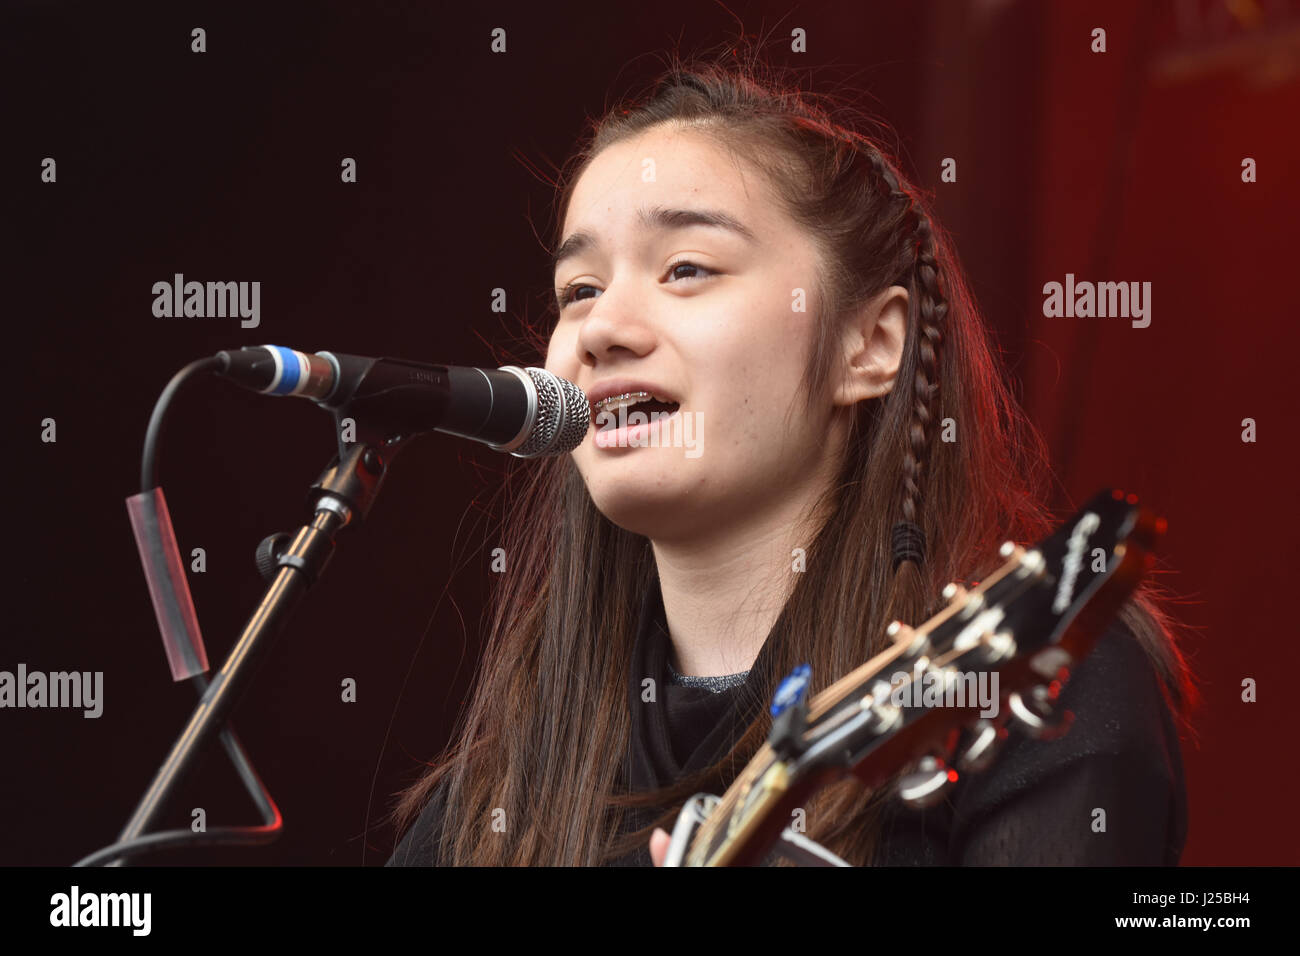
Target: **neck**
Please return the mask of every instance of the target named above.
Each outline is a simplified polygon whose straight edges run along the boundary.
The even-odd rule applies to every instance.
[[[785,494],[732,523],[686,540],[652,541],[670,639],[672,667],[685,676],[711,677],[749,671],[795,585],[794,548],[810,549],[813,524],[808,515],[822,485],[810,481],[807,489]]]

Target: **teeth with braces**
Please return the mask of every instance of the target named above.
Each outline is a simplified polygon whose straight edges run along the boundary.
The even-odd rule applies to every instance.
[[[616,411],[622,408],[630,407],[641,402],[652,400],[658,401],[668,404],[678,404],[668,399],[643,391],[637,391],[618,395],[609,396],[594,403],[593,408],[599,411]]]

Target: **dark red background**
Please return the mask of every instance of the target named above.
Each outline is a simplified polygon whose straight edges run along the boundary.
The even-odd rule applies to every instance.
[[[658,70],[653,51],[710,45],[735,34],[735,21],[720,4],[658,2],[429,11],[418,5],[201,6],[188,10],[11,3],[0,32],[5,89],[3,169],[10,402],[8,616],[0,668],[104,670],[106,714],[95,722],[66,711],[0,711],[0,864],[68,864],[115,837],[194,704],[192,689],[171,684],[122,501],[137,490],[141,439],[154,398],[176,368],[218,349],[265,342],[455,364],[494,365],[493,351],[545,303],[551,192],[543,176],[568,155],[587,115]],[[1184,744],[1192,815],[1185,864],[1296,863],[1290,699],[1297,655],[1286,575],[1295,554],[1294,225],[1300,215],[1300,11],[1295,3],[1011,2],[746,4],[746,32],[807,30],[809,53],[775,58],[813,69],[816,89],[857,90],[857,103],[895,128],[908,172],[933,195],[1033,417],[1049,439],[1064,512],[1107,484],[1132,489],[1170,520],[1160,579],[1177,593],[1206,698],[1197,741]],[[283,840],[263,850],[188,853],[174,862],[381,864],[395,838],[381,818],[390,796],[443,746],[474,667],[493,531],[487,508],[502,461],[470,443],[429,435],[404,452],[368,522],[345,533],[326,578],[295,616],[238,711],[236,726],[287,820]],[[302,523],[304,492],[331,455],[331,420],[307,403],[275,402],[206,382],[177,402],[161,465],[182,550],[205,547],[209,570],[190,581],[211,658],[221,660],[262,592],[251,555],[261,537]],[[177,272],[199,280],[262,281],[262,327],[244,331],[234,319],[154,319],[151,286]],[[1079,280],[1152,282],[1152,325],[1135,330],[1126,319],[1045,319],[1042,286],[1070,272]],[[184,790],[167,823],[186,825],[192,806],[206,807],[209,826],[255,822],[229,767],[213,755]],[[339,183],[341,157],[357,158],[359,183]],[[189,53],[191,27],[207,28],[208,53]],[[38,181],[43,157],[57,158],[58,185]],[[958,159],[958,183],[939,182],[942,158]],[[358,680],[358,703],[339,703],[342,678]],[[39,442],[39,421],[57,419],[58,443]],[[509,314],[489,311],[494,287],[508,290]],[[495,26],[507,28],[507,54],[489,52]],[[1241,183],[1241,160],[1256,158],[1259,182]],[[1092,28],[1107,29],[1108,52],[1090,52]],[[1259,681],[1258,703],[1240,702],[1245,677]],[[1256,419],[1258,442],[1241,442],[1242,419]]]

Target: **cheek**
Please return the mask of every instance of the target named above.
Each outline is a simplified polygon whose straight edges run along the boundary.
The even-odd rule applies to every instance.
[[[733,440],[745,444],[742,457],[751,464],[805,453],[808,444],[810,424],[804,411],[804,383],[813,319],[805,313],[793,313],[782,303],[761,313],[753,310],[750,332],[726,370],[718,369],[716,380],[727,385],[717,393],[724,398],[730,392],[735,413],[731,430]]]
[[[544,369],[562,377],[570,378],[577,364],[574,352],[574,347],[571,336],[558,330],[552,334],[548,341],[544,365]]]
[[[715,353],[721,360],[710,363],[711,379],[725,383],[736,395],[748,397],[750,410],[761,409],[766,412],[776,408],[786,409],[792,397],[801,391],[811,344],[810,337],[812,329],[809,318],[801,313],[792,313],[777,306],[761,313],[756,309],[750,311],[742,335],[729,335],[726,344]]]

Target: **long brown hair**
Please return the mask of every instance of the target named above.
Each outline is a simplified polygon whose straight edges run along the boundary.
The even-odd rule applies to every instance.
[[[629,668],[641,599],[656,570],[648,539],[619,528],[598,511],[570,457],[517,464],[508,480],[507,553],[511,559],[494,598],[491,629],[472,700],[443,759],[401,795],[394,817],[404,829],[440,782],[446,791],[440,857],[447,865],[541,864],[594,865],[647,843],[650,827],[620,836],[627,807],[654,807],[666,828],[685,797],[702,790],[720,793],[765,739],[771,722],[763,707],[781,678],[801,662],[811,662],[815,693],[886,646],[885,626],[894,618],[917,625],[937,609],[946,582],[979,579],[1002,563],[995,555],[1001,541],[1035,542],[1053,529],[1042,486],[1049,474],[1045,444],[1018,407],[966,283],[952,244],[881,140],[862,131],[866,121],[786,82],[757,56],[727,54],[673,63],[647,94],[607,111],[559,177],[556,242],[574,186],[592,159],[606,147],[662,123],[688,124],[766,175],[790,217],[812,237],[828,265],[819,278],[820,325],[806,376],[807,401],[817,401],[839,361],[837,328],[844,316],[893,284],[909,289],[909,325],[896,387],[882,398],[857,404],[839,478],[826,491],[818,514],[829,514],[806,549],[807,560],[742,692],[754,718],[730,753],[709,769],[655,794],[629,796],[618,789],[630,731]],[[808,835],[854,863],[868,863],[878,840],[881,799],[849,781],[825,789],[807,807]],[[1126,603],[1120,615],[1148,653],[1174,715],[1185,718],[1197,696],[1192,676],[1149,582]],[[925,557],[893,566],[892,529],[909,521],[924,531]],[[957,441],[935,440],[946,419],[955,425]]]

